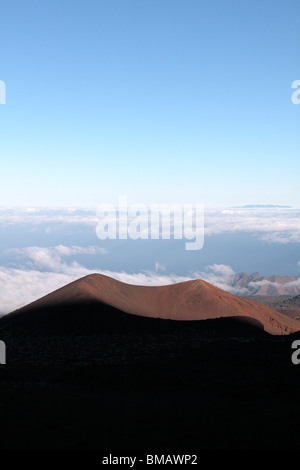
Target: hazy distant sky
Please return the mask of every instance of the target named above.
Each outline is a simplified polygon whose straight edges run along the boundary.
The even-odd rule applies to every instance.
[[[58,206],[95,206],[104,201],[117,202],[118,195],[127,195],[130,202],[198,202],[210,206],[250,204],[286,204],[299,207],[300,144],[299,139],[300,107],[291,103],[292,82],[300,78],[299,46],[300,42],[300,0],[96,0],[11,0],[1,3],[0,55],[0,80],[5,81],[7,89],[6,105],[0,106],[1,205]]]

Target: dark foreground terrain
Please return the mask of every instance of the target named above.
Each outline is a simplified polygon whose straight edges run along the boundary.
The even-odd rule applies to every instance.
[[[300,337],[298,333],[288,336],[272,336],[261,330],[257,324],[244,322],[243,318],[186,322],[145,318],[125,314],[105,304],[99,317],[99,304],[69,304],[60,308],[33,312],[27,319],[11,316],[0,320],[0,339],[6,342],[7,364],[0,367],[0,412],[1,426],[0,449],[98,449],[104,451],[199,451],[203,449],[300,449],[299,423],[300,419],[300,365],[294,365],[291,360],[293,339]]]

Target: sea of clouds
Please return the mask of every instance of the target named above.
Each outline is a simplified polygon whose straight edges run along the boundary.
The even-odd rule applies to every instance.
[[[27,230],[26,246],[21,245],[24,241],[16,236],[15,246],[11,246],[6,239],[2,253],[4,261],[0,267],[0,316],[31,302],[79,278],[95,272],[106,275],[127,283],[142,285],[163,285],[200,278],[234,294],[245,295],[249,294],[248,287],[232,286],[236,273],[229,264],[212,263],[199,270],[194,270],[184,276],[172,273],[160,259],[154,260],[152,269],[142,269],[137,272],[127,272],[123,270],[91,269],[78,260],[78,255],[100,259],[110,254],[107,247],[89,244],[55,244],[51,246],[41,246],[37,243],[30,245],[30,233],[34,234],[39,227],[47,236],[62,227],[84,227],[94,231],[98,221],[95,210],[87,209],[75,209],[4,208],[0,210],[0,226],[3,236],[9,236]],[[300,243],[300,211],[292,208],[257,208],[210,209],[205,211],[205,237],[225,233],[246,233],[253,234],[268,244],[273,243],[287,244],[292,243]],[[295,258],[295,265],[300,266],[300,260]]]

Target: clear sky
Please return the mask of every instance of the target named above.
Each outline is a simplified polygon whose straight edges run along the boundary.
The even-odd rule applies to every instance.
[[[104,201],[116,203],[120,195],[127,195],[129,202],[173,202],[202,203],[208,206],[219,206],[249,204],[284,204],[300,207],[300,147],[299,140],[300,106],[291,103],[291,83],[300,78],[300,0],[75,0],[11,0],[1,3],[0,53],[0,79],[6,83],[6,105],[0,105],[0,205],[57,206],[96,206]]]

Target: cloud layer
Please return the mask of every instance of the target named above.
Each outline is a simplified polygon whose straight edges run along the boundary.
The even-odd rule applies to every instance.
[[[288,243],[293,242],[300,243],[300,209],[273,207],[258,207],[246,208],[214,209],[205,209],[204,217],[205,229],[205,236],[224,233],[252,233],[269,243]],[[22,209],[0,208],[0,226],[4,227],[21,225],[22,226],[46,226],[45,231],[50,231],[61,225],[80,226],[91,227],[95,232],[99,220],[96,209],[44,209],[34,208]]]
[[[72,259],[78,255],[107,255],[106,249],[94,246],[67,246],[61,244],[50,247],[32,246],[7,250],[5,254],[14,258],[15,264],[0,266],[0,314],[7,313],[28,303],[66,284],[95,271],[129,283],[148,285],[161,285],[184,281],[198,278],[203,279],[223,289],[238,295],[248,295],[254,288],[258,287],[260,282],[261,287],[276,287],[276,281],[264,280],[254,281],[248,285],[243,285],[235,282],[236,274],[230,266],[222,264],[211,264],[202,271],[191,272],[188,276],[179,276],[168,272],[167,267],[158,260],[154,260],[154,270],[134,273],[97,270],[91,271]],[[268,243],[300,243],[300,210],[285,208],[260,208],[205,209],[205,236],[227,233],[245,233],[252,234]],[[49,234],[58,227],[87,228],[95,232],[98,221],[96,210],[88,209],[50,209],[30,208],[26,209],[0,208],[0,228],[13,229],[14,234],[21,227],[34,231],[38,228]],[[288,287],[298,287],[300,280],[293,280]],[[300,266],[300,261],[294,263]]]
[[[224,289],[230,289],[236,293],[244,293],[243,289],[234,288],[230,286],[234,272],[229,266],[221,265],[208,266],[204,272],[195,272],[188,276],[171,275],[166,272],[166,267],[157,261],[155,265],[155,270],[136,273],[118,272],[103,270],[89,270],[75,261],[69,260],[67,258],[77,254],[93,254],[100,253],[104,255],[107,253],[102,248],[91,246],[86,247],[58,245],[54,247],[40,247],[36,246],[10,250],[8,251],[17,257],[18,263],[21,267],[0,267],[0,314],[5,314],[29,303],[77,279],[93,273],[103,274],[124,282],[139,285],[165,285],[200,278],[212,283]]]
[[[158,271],[163,271],[163,267],[156,263],[156,272],[146,272],[130,274],[125,272],[115,272],[103,270],[90,270],[74,261],[68,263],[62,257],[72,253],[91,253],[94,249],[98,251],[98,247],[88,247],[88,249],[77,247],[65,247],[61,246],[48,248],[42,247],[31,247],[14,251],[20,258],[20,262],[23,262],[23,268],[0,267],[0,315],[6,314],[39,298],[77,279],[93,273],[103,274],[114,278],[123,282],[141,285],[161,285],[185,281],[191,279],[190,277],[182,277],[175,275],[159,274]]]
[[[126,283],[141,285],[166,285],[196,279],[202,279],[222,289],[237,295],[248,296],[261,287],[275,288],[300,289],[300,278],[287,281],[283,284],[277,280],[257,279],[244,284],[239,281],[239,277],[230,266],[222,264],[213,264],[208,266],[202,271],[193,272],[188,276],[181,276],[166,273],[166,267],[156,262],[154,271],[146,271],[137,273],[117,272],[105,270],[90,270],[72,260],[68,261],[68,257],[79,254],[106,254],[105,250],[98,247],[90,246],[86,247],[58,245],[54,247],[39,247],[35,246],[11,250],[18,258],[21,267],[0,267],[0,315],[6,314],[39,298],[77,279],[93,273],[103,274]]]

